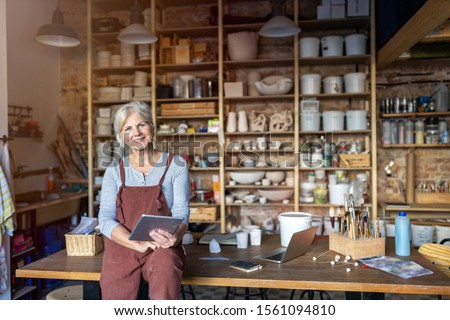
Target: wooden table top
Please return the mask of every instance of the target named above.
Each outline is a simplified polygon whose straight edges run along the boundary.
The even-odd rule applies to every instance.
[[[426,268],[432,270],[433,274],[406,279],[375,269],[343,264],[331,265],[330,262],[337,253],[328,250],[328,236],[317,236],[310,251],[302,256],[282,264],[278,264],[262,261],[263,269],[251,273],[247,273],[228,267],[229,262],[240,259],[253,261],[252,257],[266,250],[275,248],[280,246],[279,236],[263,236],[262,246],[256,246],[245,249],[238,249],[233,246],[222,246],[221,254],[210,254],[207,245],[192,245],[186,246],[187,256],[183,280],[183,284],[215,286],[316,290],[370,292],[400,293],[407,294],[423,294],[450,295],[450,278],[436,268],[418,253],[415,249],[411,249],[411,256],[401,258],[405,260],[415,261]],[[100,277],[102,254],[91,257],[68,257],[64,250],[16,270],[16,277],[33,278],[51,278],[71,280],[85,280],[98,281]],[[393,238],[387,238],[386,245],[386,255],[395,257]],[[230,258],[227,260],[200,260],[199,257],[220,257]],[[327,251],[314,262],[313,257],[318,256]],[[345,272],[347,267],[353,268],[351,272]]]

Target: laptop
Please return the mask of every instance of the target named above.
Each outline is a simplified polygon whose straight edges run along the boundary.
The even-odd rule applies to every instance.
[[[282,263],[293,259],[306,253],[310,248],[314,239],[318,226],[316,226],[308,229],[297,232],[293,234],[289,243],[287,247],[282,247],[275,249],[254,257],[256,259],[263,260],[276,263]]]

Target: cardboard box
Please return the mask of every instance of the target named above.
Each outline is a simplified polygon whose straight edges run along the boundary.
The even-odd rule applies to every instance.
[[[175,46],[174,47],[174,58],[175,56],[174,63],[177,64],[189,64],[191,60],[190,53],[190,46],[188,45],[177,45]]]
[[[225,97],[241,97],[245,95],[244,90],[244,84],[241,80],[240,82],[225,82],[224,85],[224,89]]]
[[[385,237],[377,238],[358,239],[354,240],[349,238],[343,235],[335,233],[330,233],[329,238],[329,249],[343,255],[348,255],[354,260],[376,256],[381,256],[385,255]]]
[[[331,19],[331,6],[329,5],[321,5],[317,6],[317,18],[318,20],[325,19]]]
[[[331,18],[334,19],[344,19],[346,15],[345,10],[345,4],[343,5],[332,5],[331,8]]]
[[[424,204],[450,204],[450,193],[415,193],[415,203]]]
[[[347,0],[347,17],[352,17],[369,16],[370,14],[370,0]]]

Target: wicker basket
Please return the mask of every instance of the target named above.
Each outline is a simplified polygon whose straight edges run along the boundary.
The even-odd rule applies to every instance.
[[[94,256],[99,253],[103,250],[103,237],[96,235],[74,235],[69,233],[65,235],[67,256]]]

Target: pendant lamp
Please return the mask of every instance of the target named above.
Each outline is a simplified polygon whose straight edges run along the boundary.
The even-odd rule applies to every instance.
[[[272,18],[263,25],[259,32],[260,35],[266,37],[287,37],[292,36],[298,34],[301,30],[295,23],[284,15],[283,11],[283,7],[286,0],[271,0],[272,4]]]
[[[51,24],[42,25],[39,29],[35,37],[36,40],[46,45],[58,47],[74,47],[79,45],[80,41],[77,36],[74,30],[64,25],[64,21],[63,16],[58,4],[53,14],[52,20]]]
[[[148,28],[143,25],[143,10],[136,1],[130,9],[130,24],[124,29],[119,33],[118,40],[121,42],[131,44],[148,44],[156,42],[158,39]]]

